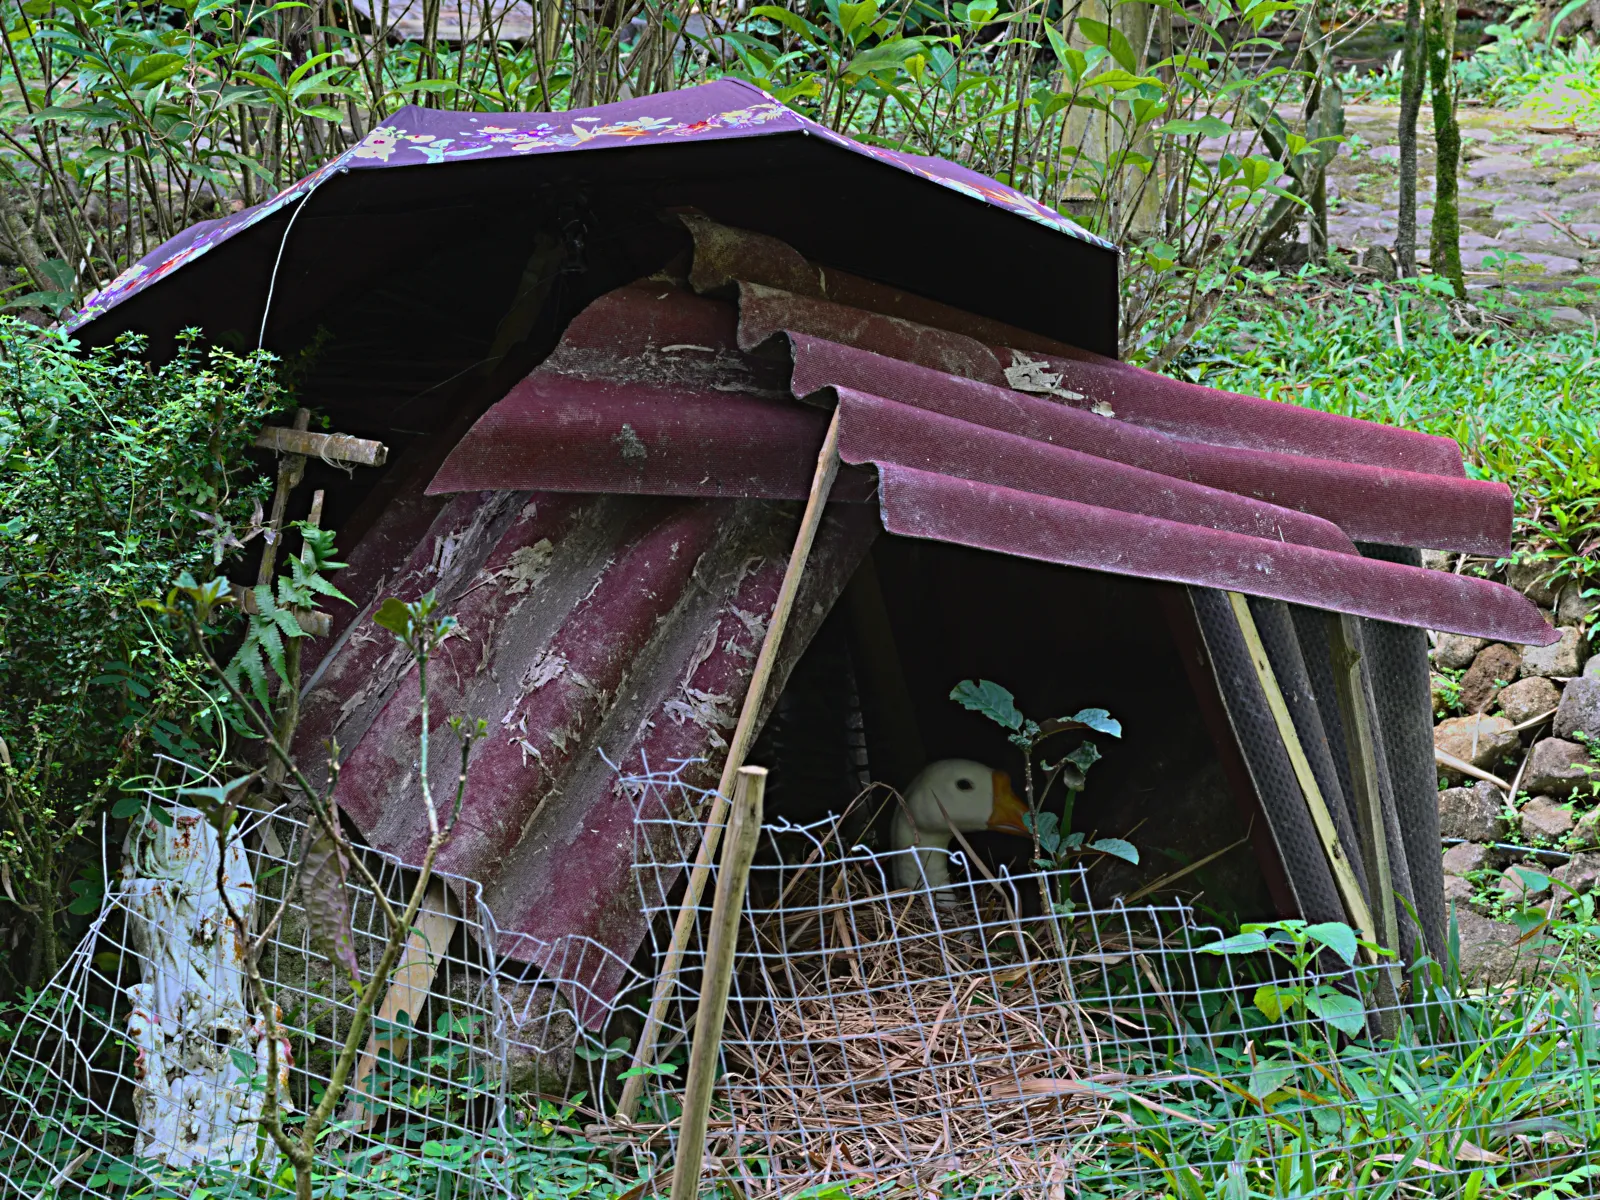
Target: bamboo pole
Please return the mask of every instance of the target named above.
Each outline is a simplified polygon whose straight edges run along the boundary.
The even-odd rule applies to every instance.
[[[838,469],[839,412],[836,407],[819,454],[807,504],[732,737],[716,795],[706,821],[706,830],[690,875],[667,953],[663,960],[631,1067],[641,1072],[627,1079],[618,1102],[617,1117],[624,1122],[633,1122],[642,1093],[645,1067],[650,1063],[721,834],[732,789],[755,734],[757,718],[776,660],[815,536]]]
[[[1330,646],[1336,694],[1343,726],[1362,845],[1363,862],[1377,924],[1373,940],[1396,955],[1400,953],[1398,917],[1381,792],[1376,747],[1364,678],[1357,617],[1338,613],[1330,618]],[[1392,966],[1380,974],[1379,1011],[1380,1033],[1389,1038],[1397,1028],[1398,983]]]
[[[730,986],[743,899],[760,830],[767,769],[748,766],[739,769],[711,914],[696,1027],[690,1054],[670,1200],[696,1200],[705,1151],[709,1112]]]
[[[1347,912],[1364,935],[1371,940],[1376,932],[1371,912],[1306,756],[1246,599],[1241,593],[1227,592],[1229,601],[1245,641],[1251,662],[1260,684],[1328,859],[1336,885]]]

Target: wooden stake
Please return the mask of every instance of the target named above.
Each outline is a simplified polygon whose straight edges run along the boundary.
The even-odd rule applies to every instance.
[[[839,412],[836,407],[825,437],[798,533],[729,746],[728,754],[711,810],[706,819],[706,831],[689,878],[668,951],[662,963],[631,1067],[641,1069],[649,1065],[722,831],[733,786],[754,737],[760,706],[771,676],[815,536],[838,469]],[[635,1117],[645,1078],[642,1073],[627,1080],[618,1102],[617,1117],[630,1123]]]
[[[357,1099],[365,1093],[365,1085],[377,1062],[381,1042],[387,1044],[393,1058],[401,1057],[408,1039],[391,1032],[380,1033],[381,1023],[394,1024],[404,1012],[414,1025],[427,1002],[443,957],[460,920],[453,898],[441,880],[431,880],[413,929],[390,979],[389,986],[373,1017],[372,1033],[357,1063],[350,1086],[350,1097],[341,1118],[345,1121],[361,1120],[363,1128],[370,1128],[378,1115],[373,1109],[363,1110]]]
[[[269,520],[269,528],[258,573],[258,585],[270,585],[274,574],[278,545],[283,536],[282,528],[290,494],[304,477],[305,456],[294,453],[285,453],[280,458],[275,492]],[[299,408],[296,413],[292,432],[302,433],[307,430],[311,414],[309,409]]]
[[[742,767],[738,773],[727,838],[723,851],[710,921],[697,1022],[689,1058],[670,1199],[696,1200],[705,1151],[709,1112],[730,985],[743,900],[761,825],[767,769],[759,767]]]
[[[1361,641],[1357,618],[1346,613],[1330,616],[1330,646],[1336,694],[1344,732],[1362,846],[1363,861],[1378,926],[1372,939],[1396,955],[1400,952],[1398,918],[1385,821],[1382,806],[1378,762],[1360,652]],[[1382,1036],[1391,1037],[1398,1027],[1398,984],[1392,967],[1380,975],[1379,1018]]]
[[[1229,601],[1246,644],[1251,661],[1329,861],[1334,878],[1347,912],[1365,937],[1373,939],[1377,931],[1368,905],[1345,849],[1341,843],[1330,812],[1310,767],[1245,597],[1238,592],[1227,592]]]

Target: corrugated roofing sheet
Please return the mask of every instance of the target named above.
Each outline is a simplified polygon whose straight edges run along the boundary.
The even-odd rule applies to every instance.
[[[1361,557],[1352,539],[1499,550],[1509,540],[1509,499],[1501,486],[1466,480],[1453,443],[1168,381],[808,263],[782,244],[691,218],[698,250],[690,281],[655,276],[601,297],[570,325],[557,350],[478,421],[431,479],[414,479],[353,554],[345,588],[367,605],[436,588],[463,623],[434,672],[434,712],[483,714],[496,730],[473,769],[460,830],[442,858],[448,870],[481,880],[514,957],[545,964],[576,934],[606,945],[580,1000],[597,1020],[643,935],[632,882],[633,805],[606,759],[627,769],[695,758],[694,780],[710,784],[774,599],[828,414],[838,404],[845,462],[767,705],[879,529],[1098,570],[1223,588],[1394,621],[1531,643],[1552,635],[1525,598],[1488,582]],[[419,854],[424,834],[412,776],[417,714],[410,663],[361,614],[347,620],[309,678],[299,745],[306,753],[330,736],[346,748],[338,799],[371,841],[404,857]],[[775,288],[772,281],[851,296],[857,304]],[[440,789],[453,768],[439,756]]]
[[[826,422],[796,399],[840,406],[841,456],[848,465],[873,467],[885,529],[1087,568],[1230,590],[1413,625],[1535,644],[1555,635],[1525,598],[1495,584],[1360,557],[1354,540],[1490,552],[1509,550],[1511,501],[1505,485],[1467,479],[1453,441],[1185,384],[1116,363],[991,345],[965,332],[728,276],[738,268],[820,291],[827,278],[780,244],[691,218],[698,246],[709,245],[717,269],[690,272],[717,300],[666,284],[622,288],[592,304],[570,331],[571,342],[488,412],[445,460],[429,492],[498,487],[712,496],[802,498]],[[871,490],[868,476],[842,476],[837,499],[860,500]],[[653,357],[674,360],[674,386],[647,384]],[[773,396],[774,371],[787,362],[788,396]]]

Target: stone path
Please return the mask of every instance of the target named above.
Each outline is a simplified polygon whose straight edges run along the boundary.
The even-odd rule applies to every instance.
[[[1461,181],[1462,255],[1470,289],[1509,287],[1543,299],[1552,320],[1586,324],[1600,312],[1600,191],[1600,138],[1535,131],[1527,115],[1465,106],[1460,111],[1466,161]],[[1329,173],[1329,233],[1332,244],[1353,252],[1359,262],[1369,246],[1393,246],[1398,189],[1397,107],[1354,104],[1347,109],[1347,142]],[[1426,261],[1428,225],[1434,191],[1431,115],[1425,108],[1419,122],[1419,255]]]

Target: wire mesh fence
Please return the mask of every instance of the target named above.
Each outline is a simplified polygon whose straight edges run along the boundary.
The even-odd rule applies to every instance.
[[[135,823],[123,853],[123,876],[59,977],[25,1009],[0,1070],[0,1196],[269,1196],[294,1194],[292,1174],[258,1126],[268,1067],[263,1014],[247,1004],[246,971],[218,894],[219,883],[258,929],[271,929],[260,959],[281,1027],[279,1086],[290,1123],[320,1102],[348,1036],[357,997],[348,976],[315,945],[294,877],[308,834],[306,823],[280,812],[252,817],[224,851],[199,811],[150,807]],[[499,954],[496,928],[472,881],[445,876],[428,894],[411,939],[423,951],[405,957],[390,984],[391,1006],[379,1013],[348,1072],[351,1084],[319,1153],[317,1194],[358,1198],[524,1197],[533,1179],[559,1172],[573,1185],[604,1187],[615,1176],[608,1162],[591,1163],[567,1123],[579,1109],[556,1101],[584,1092],[598,1042],[576,1021],[574,1004],[601,948],[581,938],[549,949],[547,978]],[[383,917],[371,892],[349,888],[354,952],[365,976],[375,970],[386,939]],[[392,903],[404,900],[416,875],[391,858],[371,853],[367,865]]]
[[[1600,1194],[1600,1111],[1589,1069],[1600,1054],[1600,1014],[1585,971],[1552,969],[1533,985],[1471,993],[1437,967],[1406,971],[1396,1007],[1380,1009],[1378,975],[1393,968],[1361,951],[1347,929],[1279,924],[1226,937],[1179,903],[1131,906],[1098,898],[1094,858],[1014,874],[954,851],[950,885],[904,884],[915,852],[876,853],[856,844],[859,820],[765,828],[742,922],[702,1191],[744,1200],[767,1196],[1013,1196],[1133,1198],[1584,1196]],[[636,798],[635,877],[651,936],[606,1022],[580,1022],[605,999],[583,991],[601,948],[581,938],[547,950],[542,973],[502,938],[470,881],[451,879],[418,927],[451,932],[429,955],[436,974],[407,980],[419,1010],[380,1025],[358,1059],[356,1094],[322,1148],[317,1195],[351,1197],[650,1196],[669,1190],[684,1057],[694,1037],[708,887],[635,1123],[608,1118],[640,1024],[653,964],[661,961],[703,830],[697,815],[705,798],[669,771],[619,781]],[[214,949],[176,958],[138,930],[150,912],[138,881],[162,878],[148,852],[112,896],[55,986],[35,999],[0,1071],[0,1195],[278,1196],[291,1185],[254,1131],[250,1096],[263,1077],[258,1015],[242,1007],[236,960]],[[288,899],[263,961],[289,1042],[284,1086],[297,1111],[318,1102],[351,1017],[350,993],[312,942],[291,881],[306,828],[277,813],[255,818],[239,844],[240,865],[202,873],[251,890],[257,923]],[[162,991],[189,997],[190,1026],[164,1029],[159,1080],[148,1027]],[[383,938],[374,904],[353,891],[357,955],[371,971]],[[401,895],[412,877],[400,864],[372,856],[382,886]],[[178,811],[167,841],[196,828],[196,815]]]
[[[1590,1070],[1600,1050],[1597,1002],[1584,971],[1544,973],[1533,986],[1469,994],[1444,963],[1405,971],[1396,1005],[1381,1008],[1379,980],[1395,967],[1363,950],[1349,929],[1285,922],[1226,938],[1179,904],[1132,906],[1092,899],[1093,861],[1011,875],[954,852],[952,886],[898,886],[916,852],[874,853],[849,843],[837,821],[804,828],[768,826],[750,885],[726,1026],[706,1185],[737,1195],[1071,1195],[1089,1198],[1175,1197],[1600,1195],[1600,1130]],[[674,909],[670,886],[692,859],[700,837],[670,775],[646,787],[639,815],[643,903],[664,917]],[[648,1097],[657,1135],[672,1140],[676,1077],[656,1075]],[[686,957],[676,1025],[692,1029],[700,946]]]

